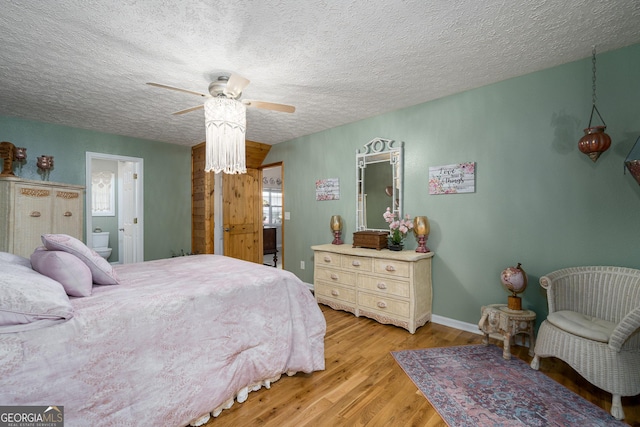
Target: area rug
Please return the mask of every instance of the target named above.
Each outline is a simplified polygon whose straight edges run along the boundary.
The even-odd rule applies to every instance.
[[[469,345],[465,346],[391,352],[395,359],[448,425],[452,427],[499,426],[626,426],[621,422],[617,421],[607,412],[556,382],[542,373],[532,369],[523,361],[515,357],[510,360],[502,359],[502,349],[494,345]]]

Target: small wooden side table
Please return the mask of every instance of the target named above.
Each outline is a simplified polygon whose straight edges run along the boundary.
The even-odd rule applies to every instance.
[[[494,333],[498,333],[502,335],[504,344],[503,349],[503,359],[511,359],[510,347],[512,339],[519,334],[527,334],[530,338],[529,356],[533,356],[534,346],[535,348],[534,326],[536,317],[536,313],[530,310],[510,310],[506,304],[494,304],[481,307],[481,319],[478,326],[485,336],[482,343],[489,345],[489,334]]]

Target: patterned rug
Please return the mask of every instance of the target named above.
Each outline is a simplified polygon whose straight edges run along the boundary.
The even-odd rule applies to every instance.
[[[465,346],[391,352],[395,359],[450,427],[475,426],[623,426],[627,424],[617,421],[607,412],[571,391],[540,372],[531,369],[528,364],[516,357],[506,361],[502,356],[502,349],[494,345],[471,345]]]

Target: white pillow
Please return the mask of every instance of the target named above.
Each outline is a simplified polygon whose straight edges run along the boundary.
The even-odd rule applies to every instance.
[[[0,261],[0,309],[0,333],[16,332],[40,328],[68,320],[73,317],[73,309],[63,286],[59,283],[24,266],[4,261]]]
[[[89,248],[79,240],[71,236],[63,234],[45,234],[40,237],[44,245],[48,250],[55,251],[55,250],[67,252],[75,256],[85,263],[90,269],[94,283],[102,285],[115,285],[119,284],[119,280],[112,266],[94,250]]]
[[[92,291],[92,274],[90,269],[85,263],[75,256],[69,253],[61,251],[37,250],[31,256],[31,264],[34,270],[61,283],[65,290],[67,295],[79,297],[90,296]]]
[[[10,253],[6,252],[0,252],[0,261],[4,261],[25,266],[29,268],[31,268],[30,260],[24,257]]]

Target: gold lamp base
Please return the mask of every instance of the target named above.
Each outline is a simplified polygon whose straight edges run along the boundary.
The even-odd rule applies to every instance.
[[[516,310],[521,311],[522,309],[522,302],[520,297],[516,296],[509,296],[508,299],[508,308],[511,310]]]

